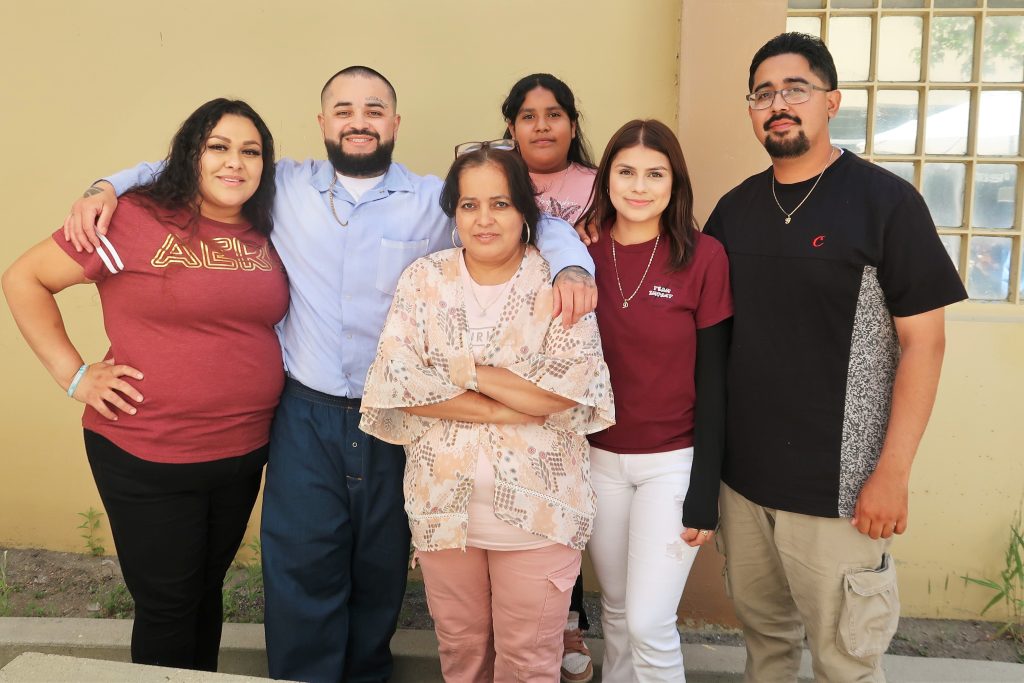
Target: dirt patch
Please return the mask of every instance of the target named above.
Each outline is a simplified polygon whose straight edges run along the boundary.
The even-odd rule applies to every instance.
[[[4,547],[0,549],[0,616],[132,618],[133,606],[124,585],[117,559],[31,549],[8,549],[4,565]],[[890,654],[1024,663],[1024,647],[1009,638],[997,638],[998,623],[970,620],[903,619],[889,649]],[[225,621],[256,622],[262,620],[263,602],[259,564],[234,566],[227,578],[225,589]],[[407,629],[433,629],[433,624],[428,611],[422,582],[410,581],[398,626]],[[739,631],[715,626],[683,624],[680,629],[683,642],[743,646],[743,637]],[[592,627],[587,636],[601,638],[599,597],[587,594],[585,601]]]

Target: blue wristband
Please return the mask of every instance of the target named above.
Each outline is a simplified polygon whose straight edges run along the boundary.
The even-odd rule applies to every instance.
[[[88,364],[83,364],[78,370],[74,376],[67,391],[68,397],[73,397],[78,385],[88,369]]]

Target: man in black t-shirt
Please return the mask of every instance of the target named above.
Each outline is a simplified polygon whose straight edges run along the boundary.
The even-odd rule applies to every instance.
[[[908,475],[933,404],[944,350],[944,306],[967,297],[919,193],[904,180],[831,144],[827,122],[838,113],[841,98],[833,59],[819,39],[791,32],[770,40],[751,63],[748,101],[754,132],[771,156],[772,165],[723,196],[704,229],[723,243],[729,255],[735,312],[730,360],[727,452],[723,468],[720,529],[727,565],[727,581],[747,639],[747,680],[795,682],[804,634],[811,649],[817,681],[884,681],[880,663],[897,623],[899,607],[893,562],[887,553],[891,537],[907,529]]]

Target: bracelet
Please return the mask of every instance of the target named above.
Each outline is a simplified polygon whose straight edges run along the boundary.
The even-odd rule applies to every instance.
[[[85,374],[89,366],[88,364],[83,364],[78,370],[74,376],[67,391],[68,397],[73,397],[78,385]]]

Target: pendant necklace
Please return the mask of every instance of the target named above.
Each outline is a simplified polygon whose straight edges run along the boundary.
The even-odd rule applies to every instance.
[[[807,200],[811,195],[832,161],[836,149],[833,145],[830,149],[830,154],[826,163],[811,188],[805,196],[792,211],[788,212],[782,207],[776,195],[775,184],[776,184],[774,170],[772,174],[772,192],[775,202],[780,210],[786,217],[784,223],[787,225],[791,223],[792,217]]]
[[[337,223],[343,228],[348,226],[348,221],[342,221],[338,216],[335,209],[334,196],[333,191],[337,182],[337,174],[333,175],[329,188],[329,205],[333,216]]]
[[[513,274],[504,284],[496,295],[485,305],[480,300],[476,294],[475,287],[471,286],[469,287],[471,295],[483,315],[487,315],[487,309],[503,298],[511,283],[522,268],[523,259]],[[481,287],[492,287],[489,285],[481,285],[475,281],[469,273],[463,257],[463,262],[462,267],[466,269],[466,273],[473,284],[476,284]]]
[[[660,240],[660,231],[656,238],[653,250],[646,268],[634,292],[628,297],[625,296],[622,286],[617,265],[617,260],[614,237],[609,235],[612,244],[611,248],[613,259],[613,264],[618,288],[623,299],[622,308],[625,309],[629,307],[629,302],[634,298],[641,288],[653,262],[654,257]]]

